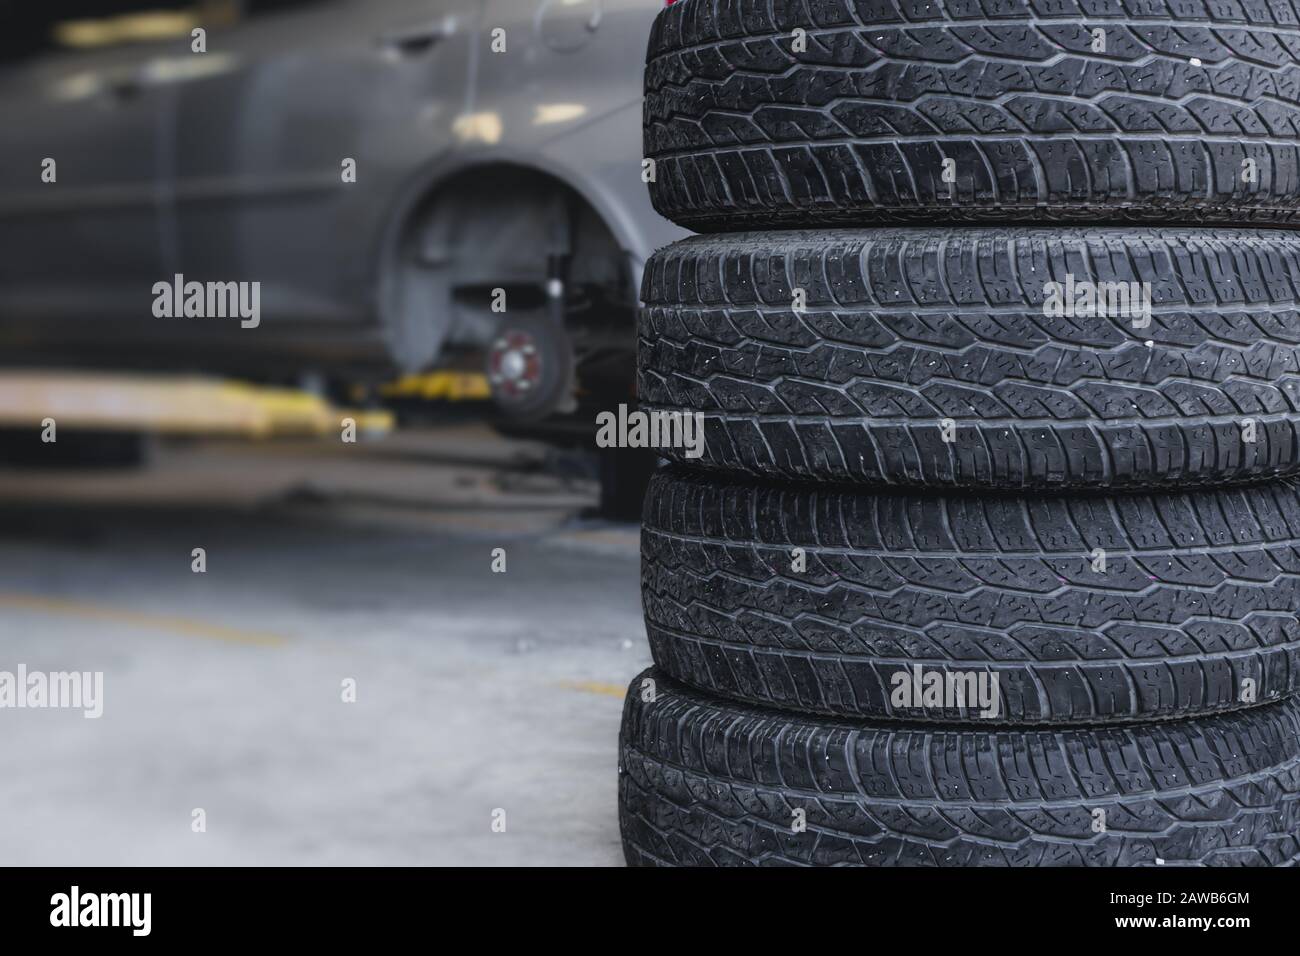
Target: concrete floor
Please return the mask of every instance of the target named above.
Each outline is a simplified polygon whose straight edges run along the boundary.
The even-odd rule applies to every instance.
[[[368,446],[200,447],[164,452],[147,473],[101,475],[0,472],[0,669],[104,671],[104,714],[96,721],[69,710],[0,709],[0,865],[401,864],[620,865],[616,816],[616,739],[623,687],[648,661],[637,593],[636,528],[581,519],[596,490],[587,483],[559,481],[531,469],[537,449],[502,442],[480,429],[461,428]],[[191,572],[191,550],[206,548],[207,573]],[[506,548],[506,573],[492,573],[492,548]],[[356,681],[357,702],[342,702],[342,682]],[[192,832],[195,808],[206,814],[206,832]],[[496,809],[505,810],[505,833],[491,830]]]

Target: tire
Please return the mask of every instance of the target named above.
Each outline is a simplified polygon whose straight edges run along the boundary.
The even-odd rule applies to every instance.
[[[1211,237],[1180,229],[961,228],[758,233],[687,239],[659,251],[647,266],[639,325],[638,384],[643,410],[702,413],[705,441],[697,465],[768,477],[857,483],[985,488],[1117,488],[1236,481],[1292,474],[1300,465],[1300,234],[1226,229]],[[1106,299],[1090,308],[1081,295],[1090,289]],[[666,458],[688,461],[684,448],[664,448]],[[1063,294],[1080,314],[1059,316]]]
[[[677,680],[732,699],[809,713],[922,722],[1069,724],[1183,718],[1281,700],[1300,688],[1300,488],[1288,483],[1178,494],[1044,498],[881,495],[711,481],[670,470],[655,475],[648,494],[642,536],[642,596],[655,665]],[[967,688],[965,702],[914,693],[929,680]]]
[[[1289,703],[1182,722],[1116,728],[1049,730],[919,729],[806,719],[722,701],[682,687],[652,670],[633,680],[626,700],[620,742],[620,822],[625,855],[629,865],[1117,866],[1148,865],[1277,865],[1295,862],[1300,852],[1300,709]],[[805,814],[806,831],[795,832],[796,810]]]
[[[645,155],[656,162],[651,197],[659,213],[697,232],[906,221],[1020,221],[1292,223],[1300,213],[1300,10],[1291,0],[1115,4],[1086,0],[931,3],[918,0],[691,0],[660,11],[647,52],[644,110]]]

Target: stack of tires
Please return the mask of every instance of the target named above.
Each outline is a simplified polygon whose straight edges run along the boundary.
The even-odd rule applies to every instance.
[[[632,682],[625,708],[620,749],[620,819],[630,864],[1104,865],[1289,864],[1300,860],[1300,521],[1300,333],[1300,167],[1300,5],[1284,0],[680,0],[658,15],[647,59],[645,133],[657,209],[703,234],[657,252],[646,270],[638,350],[642,409],[703,415],[703,456],[676,449],[650,487],[643,527],[643,602],[655,667]]]

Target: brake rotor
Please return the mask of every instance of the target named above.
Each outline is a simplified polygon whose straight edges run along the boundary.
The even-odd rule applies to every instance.
[[[545,372],[542,355],[532,334],[520,329],[512,329],[496,338],[488,354],[487,364],[489,381],[495,394],[501,400],[511,402],[520,401],[523,397],[534,394],[543,381]]]

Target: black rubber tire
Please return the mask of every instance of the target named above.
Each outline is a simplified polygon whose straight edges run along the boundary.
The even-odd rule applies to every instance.
[[[656,665],[678,680],[733,699],[809,713],[910,721],[1050,724],[1149,721],[1226,711],[1292,696],[1300,686],[1300,487],[1284,482],[1228,490],[1162,494],[1043,498],[901,495],[721,482],[669,469],[654,476],[648,493],[642,533],[642,590],[649,642]],[[918,667],[947,681],[985,674],[996,678],[997,706],[919,706],[895,687]]]
[[[652,31],[645,74],[644,153],[656,163],[650,194],[659,213],[696,231],[906,220],[1289,223],[1300,217],[1300,10],[1293,0],[1134,0],[1015,0],[935,2],[928,0],[689,0],[661,10]],[[796,52],[795,29],[805,30],[806,50]]]
[[[1117,728],[1049,730],[919,729],[801,718],[722,701],[682,687],[653,670],[632,681],[625,705],[620,742],[620,822],[625,855],[630,865],[1117,866],[1148,865],[1283,865],[1300,858],[1300,707],[1291,702],[1194,720]],[[806,831],[795,832],[796,810],[806,814]]]
[[[1093,229],[967,227],[760,233],[691,238],[659,250],[647,266],[639,324],[638,387],[644,410],[702,412],[706,443],[699,465],[770,477],[862,483],[985,488],[1140,487],[1243,480],[1292,474],[1300,464],[1300,234],[1261,230],[1222,230],[1216,235],[1132,227]],[[1048,283],[1081,284],[1149,283],[1150,311],[1109,317],[1047,317]],[[686,449],[665,448],[665,457],[685,462]]]

